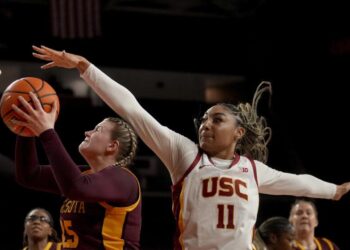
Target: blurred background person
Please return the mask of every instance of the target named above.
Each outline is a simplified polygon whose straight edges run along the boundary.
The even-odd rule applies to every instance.
[[[302,199],[298,199],[292,204],[290,212],[289,219],[295,229],[296,235],[296,250],[340,250],[335,243],[328,239],[323,237],[315,237],[315,229],[319,223],[318,218],[318,214],[317,209],[315,203],[310,199],[304,198]]]
[[[283,217],[271,217],[264,221],[256,230],[253,241],[253,250],[293,250],[294,248],[295,231],[294,228],[287,218]]]
[[[56,231],[54,228],[54,222],[52,216],[48,210],[41,208],[34,208],[29,212],[25,218],[24,224],[23,245],[23,250],[61,250],[61,244]]]

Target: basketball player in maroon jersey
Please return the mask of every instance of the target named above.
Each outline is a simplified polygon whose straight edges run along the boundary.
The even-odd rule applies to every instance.
[[[264,82],[259,85],[254,95],[252,103],[241,103],[236,106],[231,104],[221,103],[213,106],[207,110],[200,121],[198,134],[199,138],[199,145],[188,138],[162,125],[143,108],[129,90],[109,77],[84,57],[63,51],[54,50],[44,46],[39,47],[33,46],[34,51],[33,56],[48,62],[41,69],[46,69],[54,67],[71,68],[76,68],[85,81],[116,113],[128,121],[133,127],[139,136],[163,162],[170,174],[173,184],[173,210],[177,224],[175,249],[214,249],[229,250],[233,249],[246,250],[252,249],[252,236],[259,205],[259,192],[274,195],[303,195],[313,197],[338,200],[350,190],[350,182],[341,185],[337,185],[323,181],[311,175],[298,175],[286,173],[270,168],[265,164],[268,155],[267,144],[270,138],[270,129],[266,124],[265,118],[257,115],[257,104],[263,92],[271,91],[270,83]]]
[[[40,208],[34,208],[26,215],[24,223],[23,244],[23,250],[61,250],[61,245],[60,240],[54,227],[53,219],[51,215],[46,209]]]
[[[294,226],[296,233],[296,250],[339,250],[338,246],[330,240],[326,238],[322,237],[315,237],[315,229],[318,225],[318,214],[316,206],[314,202],[310,199],[298,199],[292,204],[289,219]]]
[[[139,249],[141,222],[141,193],[138,180],[126,167],[134,158],[137,146],[137,138],[133,130],[124,120],[117,118],[106,118],[93,129],[85,132],[85,138],[79,146],[79,151],[89,165],[85,167],[80,167],[75,164],[65,149],[58,135],[54,129],[56,106],[48,113],[43,110],[39,101],[34,94],[30,93],[33,102],[34,108],[20,96],[20,101],[24,108],[25,112],[13,105],[13,109],[24,121],[15,120],[14,123],[27,127],[35,134],[42,144],[48,158],[50,165],[39,165],[35,143],[36,137],[25,137],[17,136],[15,160],[17,181],[24,186],[61,195],[67,197],[60,210],[60,221],[62,232],[62,249],[92,250],[101,249],[111,250],[118,249]]]

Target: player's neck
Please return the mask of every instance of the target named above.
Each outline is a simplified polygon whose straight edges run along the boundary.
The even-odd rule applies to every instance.
[[[301,247],[302,245],[302,250],[316,250],[317,248],[317,246],[314,240],[314,237],[311,238],[305,238],[300,240],[299,238],[298,243],[299,243]]]
[[[31,250],[40,250],[45,249],[46,246],[48,242],[47,239],[39,241],[31,241],[29,240],[28,244],[28,248],[26,249]]]

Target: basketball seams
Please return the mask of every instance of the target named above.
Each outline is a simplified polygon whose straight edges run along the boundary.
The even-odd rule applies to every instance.
[[[41,80],[41,84],[38,89],[38,91],[35,87],[34,84],[29,81],[29,79],[31,80],[32,80],[32,78],[25,79],[26,78],[22,78],[22,80],[24,80],[34,91],[32,92],[36,93],[41,91],[39,90],[42,90],[44,88],[45,82],[44,80],[40,79]],[[36,80],[38,79],[33,79],[35,80]]]
[[[7,117],[5,116],[7,116],[15,111],[12,109],[11,109],[5,113],[2,117],[3,119]],[[22,110],[24,110],[24,106],[20,104],[21,105],[16,105]],[[32,101],[27,101],[31,104],[32,104]]]
[[[45,112],[49,112],[52,108],[53,103],[57,100],[58,104],[58,108],[56,113],[56,120],[58,117],[60,108],[58,96],[54,88],[44,80],[39,78],[31,77],[26,77],[17,80],[10,84],[4,91],[0,101],[0,105],[1,117],[9,129],[16,134],[27,137],[31,137],[34,136],[30,130],[23,126],[18,126],[10,123],[13,118],[18,118],[11,106],[12,103],[15,103],[20,109],[25,110],[24,106],[16,99],[20,96],[23,96],[30,104],[33,108],[33,102],[30,97],[29,92],[33,92],[37,97],[41,105]]]
[[[39,96],[38,94],[38,97],[39,99],[48,97],[49,96],[58,95],[55,93],[51,93],[43,95]]]
[[[19,82],[25,82],[30,87],[34,94],[35,93],[38,97],[42,97],[37,94],[44,89],[45,87],[52,91],[51,93],[47,94],[44,95],[55,95],[57,94],[53,88],[46,82],[44,80],[30,77],[27,78],[29,79],[23,78],[22,78],[16,81],[17,84],[19,84]],[[2,94],[8,93],[27,94],[31,91],[29,90],[23,91],[10,89],[8,90],[4,90],[6,91]],[[37,80],[40,80],[40,85],[36,86]],[[29,80],[33,80],[33,82],[32,82]],[[48,90],[44,91],[47,92],[47,91]],[[37,87],[39,88],[36,88]]]

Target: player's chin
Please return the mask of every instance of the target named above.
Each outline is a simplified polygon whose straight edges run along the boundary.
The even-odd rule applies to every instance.
[[[86,141],[82,141],[79,146],[78,149],[81,154],[84,154],[85,150],[86,152],[87,146],[87,142]]]
[[[200,148],[205,152],[210,152],[211,150],[211,144],[206,141],[202,140],[200,140],[199,145]]]

